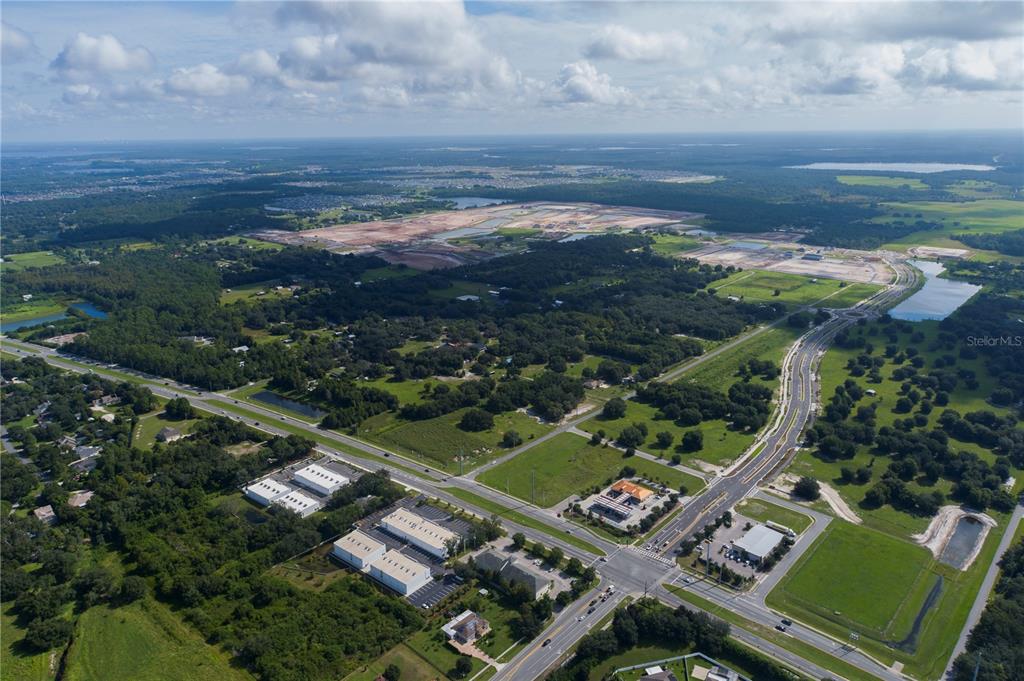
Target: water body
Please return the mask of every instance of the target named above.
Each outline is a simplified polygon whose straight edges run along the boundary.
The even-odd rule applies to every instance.
[[[483,226],[467,227],[459,228],[434,235],[433,240],[444,241],[450,239],[472,237],[491,233],[494,228]]]
[[[445,197],[439,200],[451,201],[456,204],[456,209],[474,208],[500,204],[505,202],[505,199],[500,199],[481,197]]]
[[[767,248],[767,244],[747,241],[736,241],[729,244],[732,247],[747,250],[755,251]]]
[[[939,557],[940,561],[958,569],[963,569],[968,559],[973,552],[976,545],[982,534],[984,526],[981,522],[970,516],[964,516],[958,521],[957,526],[953,534],[949,539]]]
[[[839,171],[863,171],[898,172],[928,174],[951,171],[976,171],[980,172],[996,170],[995,166],[975,164],[941,163],[878,163],[874,162],[866,163],[818,162],[804,165],[786,166],[785,168]]]
[[[913,623],[911,630],[903,640],[897,642],[888,640],[887,644],[891,647],[913,654],[916,650],[917,641],[921,626],[925,617],[930,609],[936,604],[942,591],[944,581],[942,575],[936,575],[936,581],[917,614]]]
[[[319,419],[326,415],[326,412],[306,404],[285,398],[269,390],[263,390],[252,395],[252,399],[267,404],[301,414],[307,417],[312,418]]]
[[[910,264],[921,270],[926,278],[926,283],[922,288],[890,311],[891,317],[908,321],[941,320],[946,318],[978,292],[983,287],[964,282],[938,278],[945,269],[940,263],[928,261],[910,260]]]
[[[62,320],[68,317],[67,312],[59,312],[13,322],[0,322],[0,333],[4,333],[43,324],[47,324]],[[107,318],[108,314],[100,310],[90,303],[75,303],[69,306],[80,311],[90,317],[101,319]]]
[[[569,236],[563,238],[558,241],[558,243],[565,243],[577,241],[589,238],[595,235],[591,233],[576,233]]]

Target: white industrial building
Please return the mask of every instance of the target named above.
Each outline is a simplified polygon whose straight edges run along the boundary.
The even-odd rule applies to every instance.
[[[768,555],[785,539],[783,534],[764,525],[757,525],[750,530],[739,540],[734,543],[734,547],[743,552],[750,558],[758,562]]]
[[[329,496],[350,482],[348,478],[341,474],[314,463],[297,471],[293,475],[294,482],[300,485],[320,494]]]
[[[431,573],[429,568],[395,550],[390,550],[370,565],[370,575],[388,587],[404,596],[414,593],[431,581]]]
[[[447,556],[450,543],[459,539],[458,534],[420,516],[403,507],[400,507],[382,519],[381,526],[392,534],[405,540],[432,555],[442,559]]]
[[[266,478],[246,487],[245,492],[246,496],[258,503],[264,506],[268,506],[274,501],[292,491],[288,486],[271,478]]]
[[[369,568],[370,564],[384,556],[387,548],[384,544],[358,530],[355,530],[334,542],[331,555],[345,563],[359,570],[365,570]]]
[[[316,511],[320,505],[318,501],[297,490],[291,490],[286,494],[275,499],[273,503],[280,505],[296,513],[302,517],[306,517]]]

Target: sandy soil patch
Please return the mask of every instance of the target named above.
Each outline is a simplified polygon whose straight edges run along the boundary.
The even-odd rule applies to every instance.
[[[961,518],[968,516],[973,518],[985,526],[976,543],[975,549],[966,562],[966,566],[970,565],[984,541],[988,529],[996,525],[995,520],[986,514],[968,511],[957,505],[948,505],[940,508],[939,512],[933,518],[923,533],[911,536],[915,542],[929,549],[935,557],[939,557],[955,530]]]
[[[838,491],[826,482],[819,481],[821,497],[829,506],[836,516],[854,524],[861,524],[863,521],[842,497]],[[793,487],[798,480],[796,476],[785,472],[773,481],[774,488],[791,495]],[[806,503],[794,498],[797,503]]]

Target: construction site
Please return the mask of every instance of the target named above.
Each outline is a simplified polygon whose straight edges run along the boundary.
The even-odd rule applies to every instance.
[[[872,284],[888,284],[894,275],[891,269],[878,254],[847,249],[816,249],[798,245],[752,235],[747,239],[707,245],[685,253],[685,257],[697,259],[705,263],[747,269],[754,269]]]

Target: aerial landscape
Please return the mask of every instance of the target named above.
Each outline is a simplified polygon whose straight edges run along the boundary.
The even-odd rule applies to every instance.
[[[765,3],[203,2],[3,2],[0,176],[0,681],[531,681],[873,681],[1024,681],[1024,5],[1015,2]]]

